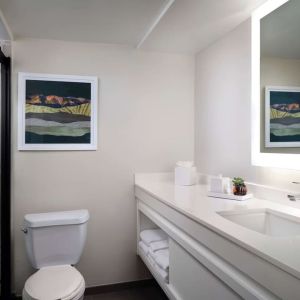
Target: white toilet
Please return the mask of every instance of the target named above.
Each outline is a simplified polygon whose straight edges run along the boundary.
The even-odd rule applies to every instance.
[[[87,222],[89,218],[89,212],[86,210],[78,210],[74,211],[56,212],[51,213],[31,214],[25,215],[24,222],[24,228],[26,248],[29,259],[33,267],[39,270],[28,278],[23,289],[23,300],[80,300],[84,298],[85,284],[84,278],[74,266],[79,260],[85,244],[86,236]]]

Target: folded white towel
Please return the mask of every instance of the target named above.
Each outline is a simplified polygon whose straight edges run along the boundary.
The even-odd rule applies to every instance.
[[[162,269],[167,270],[169,267],[169,249],[162,249],[164,250],[159,250],[157,253],[156,262]]]
[[[150,230],[145,230],[140,233],[140,237],[143,242],[148,246],[150,246],[150,243],[158,241],[166,240],[167,239],[167,235],[160,229],[152,229]]]
[[[152,257],[153,260],[157,259],[156,258],[156,253],[150,248],[152,247],[149,247],[148,254],[151,258]]]
[[[169,267],[169,249],[165,249],[156,251],[155,252],[150,249],[149,250],[149,256],[153,258],[153,259],[159,267],[160,267],[164,270],[167,270]]]
[[[155,265],[155,269],[165,282],[168,282],[169,278],[169,273],[161,268],[157,265]]]
[[[161,240],[163,241],[158,241],[150,243],[150,248],[153,252],[157,252],[156,251],[165,249],[169,248],[169,244],[168,240]]]
[[[154,259],[153,259],[151,255],[146,256],[148,257],[148,260],[151,266],[154,268],[156,267],[156,263]]]
[[[148,256],[149,251],[149,247],[142,241],[140,241],[139,244],[140,249],[142,249],[142,250],[146,256],[147,254]]]
[[[160,267],[157,264],[151,255],[148,255],[147,257],[150,264],[154,269],[160,276],[165,282],[168,282],[169,275],[168,271],[164,270]]]

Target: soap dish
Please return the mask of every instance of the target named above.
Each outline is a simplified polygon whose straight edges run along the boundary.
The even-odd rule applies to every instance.
[[[217,198],[228,199],[238,201],[244,201],[253,198],[253,194],[247,194],[243,196],[236,195],[232,194],[219,193],[213,192],[208,192],[208,196],[211,197]]]

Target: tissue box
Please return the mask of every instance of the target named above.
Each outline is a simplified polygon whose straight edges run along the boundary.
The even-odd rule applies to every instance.
[[[223,178],[221,177],[211,177],[210,179],[210,183],[209,190],[210,192],[223,193]]]
[[[187,186],[196,184],[197,180],[197,174],[196,167],[192,167],[176,166],[175,169],[175,183],[176,185],[180,185]]]
[[[231,189],[230,178],[226,177],[222,177],[222,175],[217,176],[219,177],[211,177],[210,180],[209,188],[209,192],[218,193],[223,193],[227,194],[231,193]]]

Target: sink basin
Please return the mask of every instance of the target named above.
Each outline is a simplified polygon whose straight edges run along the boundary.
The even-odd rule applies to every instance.
[[[276,237],[286,237],[300,235],[300,218],[290,215],[286,214],[266,208],[262,209],[251,209],[240,211],[226,211],[218,212],[219,215],[230,221],[240,225],[249,229],[269,236]]]

